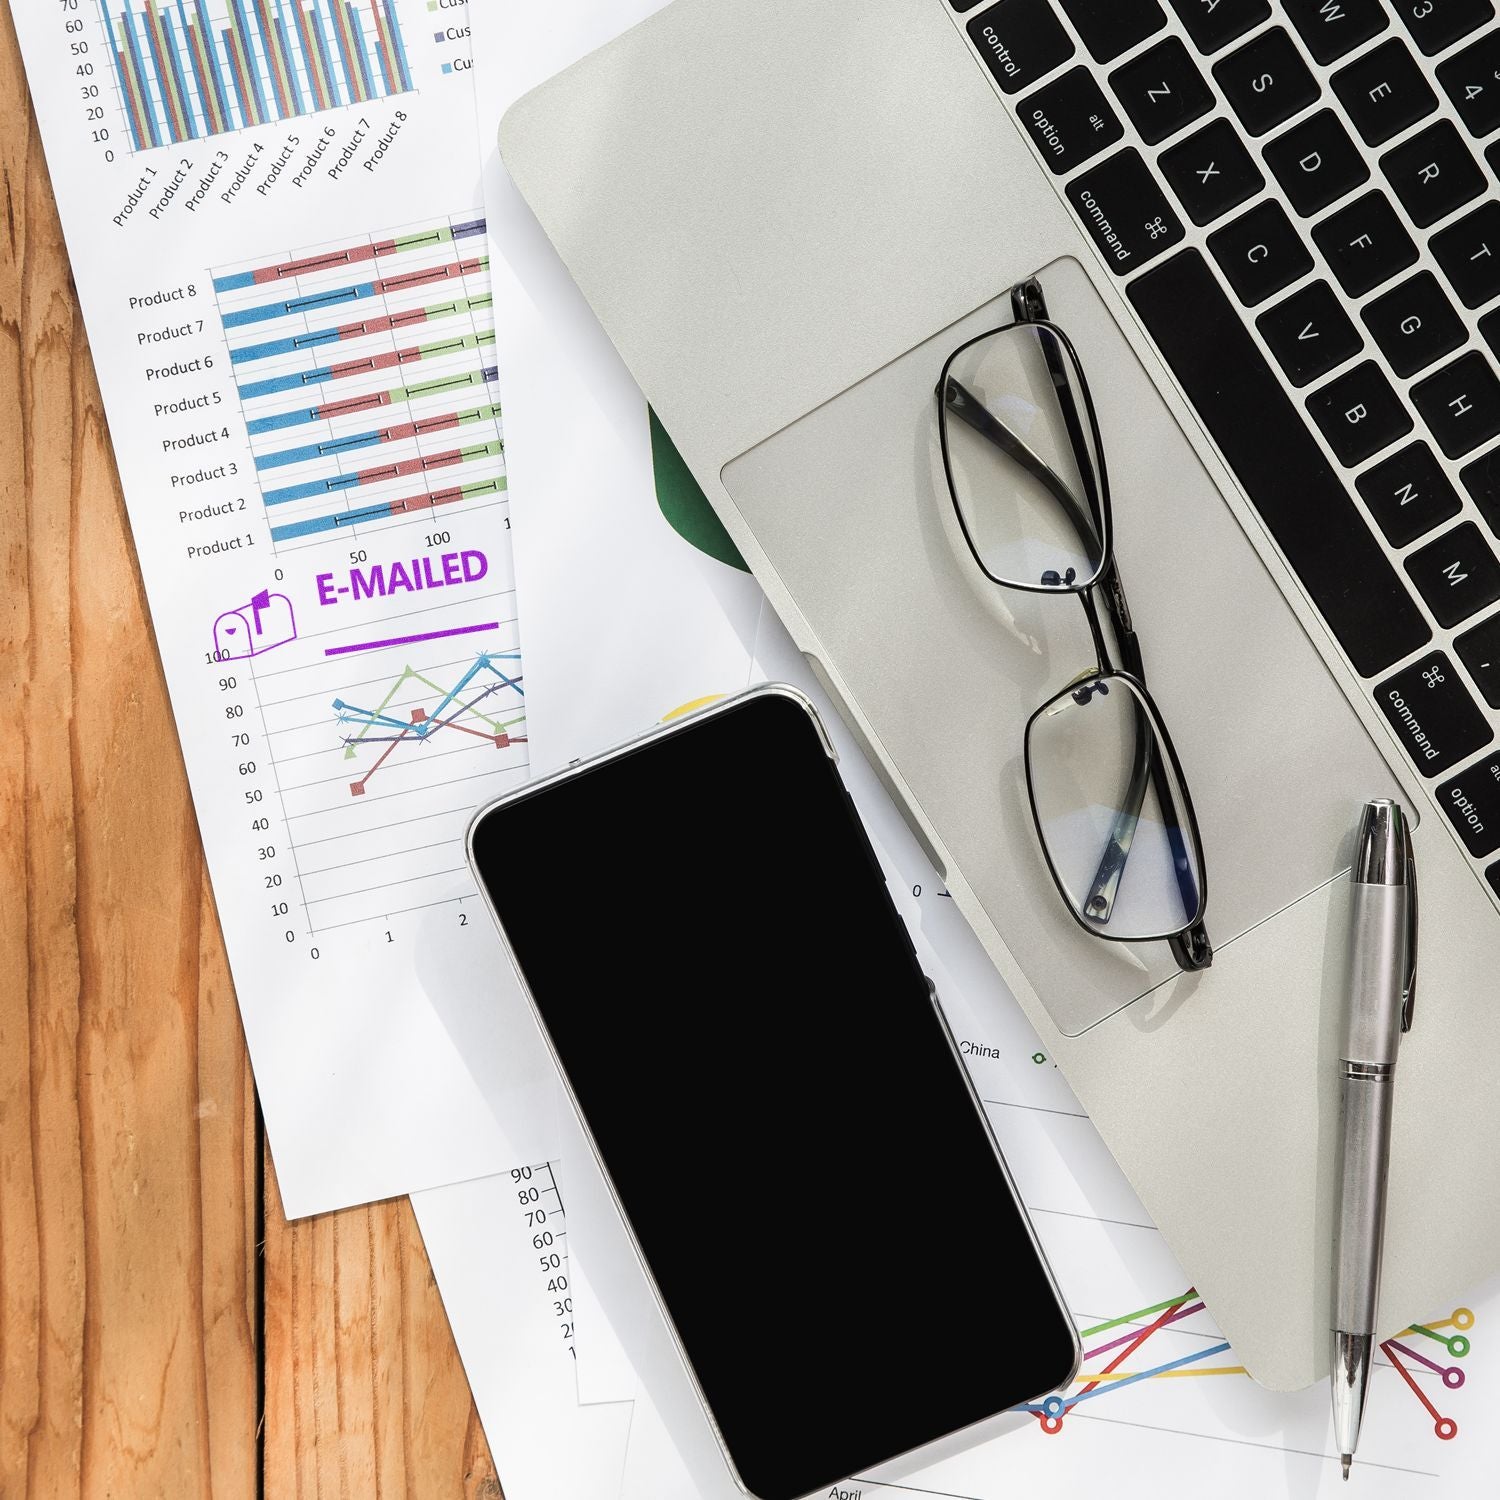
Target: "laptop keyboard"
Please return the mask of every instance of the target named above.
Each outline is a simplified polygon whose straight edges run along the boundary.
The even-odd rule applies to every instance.
[[[1500,756],[1489,711],[1500,708],[1500,377],[1500,199],[1500,21],[1494,0],[946,0],[994,79],[1294,571],[1470,852],[1500,895]]]

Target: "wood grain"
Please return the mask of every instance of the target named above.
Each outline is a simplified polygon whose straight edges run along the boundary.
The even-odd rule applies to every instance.
[[[289,1226],[282,1216],[260,1129],[238,1016],[92,366],[8,10],[0,7],[0,233],[0,694],[10,716],[0,752],[0,1497],[6,1500],[403,1496],[497,1500],[499,1488],[410,1208],[404,1200]]]

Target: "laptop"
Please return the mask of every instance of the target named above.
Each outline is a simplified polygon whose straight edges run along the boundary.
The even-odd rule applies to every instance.
[[[1500,200],[1500,20],[1484,0],[679,0],[515,104],[500,129],[505,164],[808,660],[858,737],[947,885],[1250,1372],[1272,1388],[1300,1388],[1326,1373],[1338,1035],[1344,1007],[1346,867],[1363,799],[1392,794],[1412,810],[1423,895],[1420,997],[1399,1080],[1382,1328],[1433,1317],[1500,1265],[1500,1196],[1480,1188],[1500,1151],[1500,909]],[[934,394],[952,351],[1015,318],[1017,288],[1038,286],[1088,379],[1112,497],[1115,551],[1152,691],[1192,791],[1206,869],[1213,966],[1185,973],[1165,944],[1099,943],[1060,902],[1032,823],[1022,745],[1027,718],[1094,658],[1083,615],[1055,598],[993,588],[956,539]]]

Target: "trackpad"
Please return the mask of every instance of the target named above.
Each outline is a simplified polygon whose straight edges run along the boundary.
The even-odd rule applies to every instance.
[[[957,525],[942,468],[934,391],[947,356],[967,340],[1012,320],[1008,292],[725,466],[721,479],[816,636],[826,661],[854,698],[951,856],[948,881],[1003,938],[1060,1030],[1074,1036],[1147,993],[1178,971],[1164,944],[1106,942],[1083,930],[1064,907],[1033,830],[1022,741],[1027,718],[1096,660],[1084,615],[1074,598],[997,588],[974,563]],[[1356,807],[1368,796],[1399,795],[1397,785],[1078,262],[1064,258],[1039,273],[1051,316],[1074,342],[1096,407],[1115,520],[1115,549],[1144,656],[1148,684],[1174,741],[1199,819],[1209,888],[1205,923],[1221,965],[1235,962],[1235,939],[1339,874]]]

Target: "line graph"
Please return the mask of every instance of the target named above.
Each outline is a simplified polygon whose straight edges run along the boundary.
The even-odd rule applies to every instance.
[[[255,692],[282,813],[295,887],[309,933],[318,934],[462,900],[475,892],[463,855],[463,832],[477,807],[518,783],[527,772],[526,710],[512,586],[507,578],[502,589],[405,610],[302,636],[303,654],[283,661],[273,652],[244,664],[253,670]]]
[[[273,545],[282,549],[417,521],[434,522],[440,509],[460,505],[467,511],[502,502],[507,490],[487,256],[483,252],[486,220],[473,214],[383,234],[297,250],[214,272],[213,284]]]

